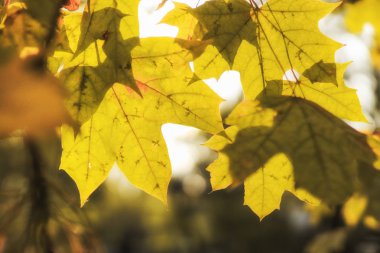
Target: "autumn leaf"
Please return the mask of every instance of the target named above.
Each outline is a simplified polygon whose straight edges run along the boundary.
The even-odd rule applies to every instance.
[[[334,75],[328,67],[335,62],[334,56],[336,51],[340,45],[323,35],[318,28],[318,21],[332,11],[338,4],[328,3],[316,0],[301,0],[297,1],[275,0],[268,2],[260,8],[256,8],[254,13],[257,24],[257,45],[252,45],[251,43],[243,42],[237,54],[233,68],[240,72],[244,92],[246,99],[254,99],[267,85],[269,81],[276,80],[298,80],[297,73],[303,73],[309,69],[313,68],[319,74],[310,82],[326,82],[326,75],[334,79]]]
[[[221,151],[227,144],[231,144],[235,138],[239,128],[235,126],[233,126],[226,129],[222,132],[214,136],[208,140],[205,144],[206,146],[215,151],[218,151],[218,157],[215,161],[208,166],[206,170],[210,172],[210,181],[213,191],[218,190],[225,189],[233,183],[233,179],[230,173],[229,159],[227,155],[219,151]]]
[[[75,119],[83,125],[78,134],[71,129],[63,128],[62,134],[63,144],[63,152],[61,165],[76,182],[80,192],[82,206],[88,197],[104,180],[115,161],[133,184],[166,203],[166,193],[171,174],[170,163],[161,131],[161,125],[168,122],[195,126],[208,132],[215,133],[222,130],[218,107],[220,99],[197,78],[191,71],[189,65],[195,51],[191,52],[186,48],[191,48],[201,43],[181,41],[176,42],[172,39],[158,39],[141,41],[138,37],[137,8],[138,1],[117,5],[111,1],[92,1],[83,14],[71,14],[64,18],[64,30],[67,37],[63,42],[60,51],[55,53],[55,58],[62,60],[65,65],[60,77],[72,93],[67,103]],[[81,23],[79,29],[77,23]]]
[[[324,36],[319,30],[318,23],[321,18],[331,12],[338,5],[315,0],[300,0],[296,1],[276,0],[270,0],[260,7],[254,1],[250,2],[239,0],[211,0],[197,8],[183,7],[175,8],[163,22],[178,26],[180,30],[192,27],[205,32],[195,34],[199,35],[194,38],[193,31],[189,31],[191,38],[206,41],[211,43],[200,57],[194,61],[195,72],[202,78],[206,78],[218,76],[224,71],[231,68],[240,72],[246,98],[253,98],[257,96],[270,80],[281,80],[285,74],[293,78],[294,74],[286,72],[293,69],[300,73],[315,65],[324,75],[328,75],[328,71],[322,63],[334,63],[334,52],[341,46]],[[193,16],[192,21],[188,16]],[[196,22],[196,25],[189,24]]]
[[[245,194],[244,199],[244,204],[248,206],[258,215],[261,220],[275,210],[280,208],[281,201],[284,191],[288,191],[292,193],[307,204],[313,206],[317,205],[321,202],[309,193],[301,188],[295,189],[294,176],[293,169],[291,163],[286,156],[282,154],[278,154],[268,160],[268,162],[244,181]]]
[[[279,209],[283,193],[287,191],[291,192],[300,199],[313,206],[319,204],[319,200],[303,189],[295,189],[293,168],[291,163],[285,155],[280,153],[274,156],[263,166],[249,176],[244,181],[244,186],[245,190],[244,199],[244,204],[250,207],[254,213],[256,213],[261,220],[274,211],[274,210]],[[211,183],[213,191],[227,188],[234,183],[233,176],[229,173],[230,168],[228,155],[220,152],[218,157],[213,163],[209,165],[207,169],[210,173],[211,177]],[[235,139],[239,129],[235,126],[227,129],[221,134],[213,136],[206,144],[210,148],[217,151],[221,151],[228,144],[232,144]],[[265,119],[261,119],[265,123]]]
[[[234,69],[240,72],[245,98],[253,99],[260,95],[273,94],[301,97],[317,103],[337,116],[354,121],[365,121],[355,90],[346,87],[343,80],[343,75],[347,64],[335,64],[334,55],[335,51],[340,45],[326,37],[319,31],[318,22],[321,18],[333,10],[337,5],[313,0],[301,0],[296,3],[282,0],[272,0],[260,7],[255,4],[250,5],[245,1],[234,1],[214,0],[194,9],[179,3],[176,8],[164,18],[163,22],[179,26],[180,32],[179,36],[184,37],[180,31],[199,31],[191,36],[206,41],[212,41],[200,57],[195,60],[195,72],[201,77],[217,76],[227,69],[223,62],[227,62]],[[206,58],[211,60],[203,66]],[[210,75],[203,75],[204,71],[208,71]],[[304,22],[306,15],[308,22]]]
[[[191,82],[193,75],[188,64],[193,57],[190,51],[186,50],[181,43],[169,38],[141,39],[141,45],[134,48],[131,53],[133,74],[139,89],[140,94],[131,88],[120,84],[115,84],[106,94],[100,106],[93,116],[82,125],[80,132],[76,137],[72,130],[63,129],[63,152],[61,166],[75,181],[79,189],[82,206],[93,191],[104,181],[114,162],[118,164],[131,183],[157,198],[166,203],[167,188],[171,174],[171,169],[166,147],[161,131],[162,123],[175,123],[193,126],[214,134],[223,130],[220,117],[219,110],[220,98],[214,93],[201,81]]]
[[[353,142],[359,142],[360,146],[367,145],[365,136],[358,140],[357,133],[338,119],[325,111],[321,110],[319,106],[301,99],[283,97],[277,98],[271,97],[261,102],[263,109],[262,114],[271,114],[276,113],[271,127],[256,125],[245,128],[246,124],[244,119],[242,126],[239,121],[241,117],[247,117],[246,109],[240,110],[250,103],[242,103],[227,119],[228,124],[241,126],[242,130],[238,134],[234,143],[226,147],[223,151],[229,155],[230,162],[234,165],[231,172],[237,180],[244,178],[263,164],[276,153],[281,152],[288,156],[294,167],[296,185],[305,189],[328,203],[335,204],[345,199],[353,191],[353,184],[356,174],[356,161],[355,150]],[[240,145],[243,139],[252,141]],[[239,156],[247,158],[238,160]],[[248,117],[256,117],[254,114]],[[252,154],[256,155],[252,160]],[[308,164],[305,170],[304,164]],[[342,147],[337,150],[337,146]]]
[[[343,77],[347,64],[335,64],[334,53],[341,45],[324,36],[318,28],[319,20],[340,5],[314,0],[270,0],[261,6],[252,1],[236,0],[212,0],[194,9],[179,3],[162,21],[180,27],[177,39],[161,38],[139,39],[137,10],[139,1],[122,2],[93,0],[89,2],[83,13],[71,13],[64,16],[60,43],[50,62],[71,94],[66,104],[73,118],[82,125],[80,129],[62,128],[63,152],[61,166],[75,181],[79,189],[82,206],[96,188],[104,181],[115,161],[131,183],[165,203],[171,172],[170,163],[160,127],[166,123],[177,123],[196,127],[214,135],[206,144],[219,153],[218,159],[208,167],[211,175],[211,183],[214,190],[223,189],[231,185],[245,182],[245,202],[261,219],[278,208],[284,191],[288,191],[307,203],[314,205],[322,201],[332,205],[341,204],[357,189],[358,164],[366,160],[371,167],[376,160],[366,137],[346,125],[340,118],[356,121],[365,121],[355,90],[345,87]],[[229,69],[240,71],[245,99],[226,120],[227,129],[223,131],[218,107],[221,100],[200,80],[217,76]],[[194,73],[190,70],[189,62],[194,62]]]
[[[118,3],[109,0],[105,1],[98,1],[94,0],[89,2],[84,13],[73,13],[64,17],[63,22],[62,32],[66,35],[61,43],[61,50],[55,51],[54,58],[62,61],[63,69],[59,75],[61,79],[71,94],[67,102],[67,106],[74,119],[81,123],[83,123],[90,118],[102,100],[107,90],[116,82],[122,83],[131,87],[138,91],[132,72],[132,67],[130,52],[139,42],[138,33],[138,25],[137,10],[139,1],[135,0],[126,2]]]
[[[218,76],[224,71],[229,69],[234,60],[239,47],[244,39],[251,43],[256,43],[256,24],[252,18],[251,7],[247,1],[241,0],[227,1],[219,0],[209,1],[197,8],[193,9],[191,7],[181,4],[177,4],[175,9],[164,18],[162,22],[178,26],[180,31],[179,32],[180,37],[184,37],[187,32],[189,39],[200,39],[212,43],[199,58],[195,60],[195,71],[202,79]]]
[[[78,124],[74,127],[66,125],[61,128],[62,154],[60,167],[70,175],[78,187],[82,206],[107,177],[112,167],[116,164],[132,184],[166,204],[168,187],[171,177],[171,166],[165,141],[161,129],[164,124],[171,123],[193,126],[213,135],[205,145],[218,153],[218,158],[208,166],[213,191],[244,183],[244,202],[261,220],[279,207],[284,192],[289,192],[309,205],[342,205],[344,218],[351,225],[368,220],[374,228],[379,226],[380,200],[380,142],[375,133],[366,135],[354,130],[341,120],[365,121],[355,90],[345,86],[343,75],[348,64],[335,63],[335,52],[341,45],[322,34],[318,26],[319,21],[341,4],[315,0],[270,0],[266,1],[240,0],[210,0],[195,8],[177,2],[174,9],[161,21],[179,28],[178,38],[140,38],[138,11],[140,1],[88,0],[83,12],[70,12],[78,9],[81,1],[22,0],[15,3],[5,2],[0,11],[0,65],[0,84],[0,135],[8,135],[16,130],[24,130],[28,135],[43,132],[72,121],[65,108]],[[226,70],[239,71],[245,98],[222,123],[219,109],[220,99],[202,80],[208,78],[217,78]],[[376,30],[375,43],[379,44],[376,7],[379,3],[374,0],[363,0],[353,4],[345,4],[347,12],[347,25],[352,31],[359,32],[365,22],[371,22]],[[38,55],[40,72],[31,71],[23,60]],[[69,97],[60,86],[60,81],[67,88]],[[12,57],[23,59],[8,63]],[[47,64],[53,74],[45,73]],[[158,9],[168,1],[161,0]]]
[[[316,103],[336,116],[345,119],[355,121],[367,121],[362,111],[355,89],[348,88],[344,83],[343,77],[347,64],[325,64],[321,63],[320,65],[325,65],[324,69],[329,71],[331,74],[324,77],[318,72],[319,68],[315,65],[308,69],[299,77],[297,81],[280,80],[267,82],[266,88],[262,92],[260,95],[271,96],[290,96],[302,98]]]
[[[320,199],[326,203],[333,204],[343,203],[348,196],[355,190],[358,163],[361,159],[358,154],[361,148],[367,147],[367,154],[371,150],[367,142],[366,136],[359,134],[341,121],[315,104],[302,99],[289,97],[263,97],[261,101],[244,101],[232,112],[226,120],[226,124],[233,125],[232,130],[226,129],[227,138],[220,135],[215,136],[209,141],[208,146],[219,152],[219,158],[207,168],[211,173],[211,182],[217,185],[216,190],[225,187],[232,183],[245,181],[246,193],[246,203],[262,218],[279,206],[280,197],[284,190],[292,191],[301,189],[299,199],[303,197],[311,203],[318,203],[315,197]],[[258,192],[267,193],[272,192],[271,198],[265,198],[266,203],[257,197]],[[370,163],[374,161],[374,156],[364,158]],[[262,178],[267,178],[268,185],[261,184]],[[247,195],[247,185],[250,189]],[[294,177],[294,183],[290,179]]]
[[[202,29],[198,24],[197,20],[191,13],[191,9],[188,5],[181,3],[174,2],[175,8],[164,17],[161,21],[161,23],[164,23],[177,26],[179,29],[178,33],[176,37],[181,39],[188,40],[197,39],[202,38],[205,32],[200,29]]]
[[[270,0],[261,6],[252,1],[226,0],[212,0],[194,9],[182,4],[176,4],[176,8],[164,18],[162,22],[178,26],[179,30],[178,37],[192,41],[200,41],[208,45],[194,61],[195,74],[201,78],[218,77],[223,71],[231,69],[239,71],[246,101],[239,105],[227,119],[225,123],[232,126],[224,132],[211,138],[207,143],[210,148],[218,151],[219,158],[208,167],[211,175],[211,183],[214,190],[222,189],[238,182],[245,182],[245,202],[261,219],[279,207],[281,197],[284,191],[292,192],[301,199],[312,204],[319,203],[319,199],[329,204],[341,204],[356,189],[357,163],[361,159],[360,154],[373,161],[371,148],[369,148],[365,138],[340,121],[337,117],[355,121],[366,121],[357,98],[356,91],[345,86],[343,77],[347,64],[335,64],[334,53],[341,45],[324,36],[318,28],[318,21],[337,7],[339,3],[334,4],[313,0],[301,0],[294,2],[282,0]],[[341,149],[334,148],[341,145],[346,146]]]

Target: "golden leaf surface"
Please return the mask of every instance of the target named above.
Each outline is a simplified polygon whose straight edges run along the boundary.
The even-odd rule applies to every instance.
[[[221,100],[216,94],[201,81],[191,82],[193,75],[188,64],[192,54],[172,38],[152,38],[150,39],[141,39],[141,45],[136,47],[131,51],[133,74],[139,89],[139,93],[127,86],[116,84],[111,87],[94,115],[81,127],[80,134],[75,136],[73,131],[63,133],[63,151],[61,167],[75,180],[80,192],[82,205],[93,191],[104,181],[114,162],[116,162],[132,184],[166,203],[167,188],[171,175],[170,163],[165,143],[161,131],[161,126],[166,123],[174,123],[193,126],[215,135],[223,129],[219,112],[219,104]]]

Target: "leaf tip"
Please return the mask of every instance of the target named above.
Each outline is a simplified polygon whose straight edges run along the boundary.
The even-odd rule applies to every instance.
[[[168,209],[168,204],[167,193],[164,193],[162,194],[160,196],[151,194],[153,195],[152,196],[156,197],[165,207],[166,208]]]
[[[88,198],[84,198],[80,197],[80,206],[82,209],[87,202],[88,202]]]
[[[80,189],[78,186],[79,195],[80,199],[80,206],[82,209],[87,202],[88,202],[89,198],[92,193],[93,192],[85,191],[84,189]]]

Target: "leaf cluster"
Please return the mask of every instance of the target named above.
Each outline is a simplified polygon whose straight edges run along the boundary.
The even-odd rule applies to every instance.
[[[261,219],[279,207],[283,191],[289,191],[310,205],[343,205],[355,192],[368,200],[366,209],[360,215],[378,216],[380,205],[378,193],[380,174],[377,160],[379,142],[376,136],[357,132],[342,120],[366,122],[355,90],[345,86],[343,75],[348,64],[336,63],[334,53],[341,45],[322,34],[318,27],[318,21],[338,7],[341,3],[328,3],[317,0],[270,0],[266,2],[250,0],[211,0],[195,8],[176,3],[174,9],[165,16],[162,22],[179,27],[177,38],[141,38],[139,31],[138,0],[123,1],[107,0],[88,0],[83,11],[75,11],[80,3],[73,0],[63,3],[53,1],[44,15],[33,1],[24,1],[24,6],[18,7],[17,17],[11,22],[10,5],[2,13],[2,41],[21,55],[25,48],[36,47],[45,55],[45,63],[67,91],[65,107],[74,123],[61,127],[61,134],[63,150],[60,167],[70,175],[79,189],[82,206],[91,194],[106,178],[112,167],[116,164],[132,184],[165,203],[171,175],[170,160],[160,127],[167,122],[196,127],[214,136],[205,145],[218,152],[218,158],[206,169],[210,172],[212,188],[216,190],[243,183],[245,188],[245,202]],[[227,70],[239,71],[245,98],[223,122],[218,106],[222,100],[202,80],[209,78],[217,78]],[[28,27],[19,22],[28,22],[32,35],[20,38],[19,30]],[[69,11],[59,10],[64,4]]]

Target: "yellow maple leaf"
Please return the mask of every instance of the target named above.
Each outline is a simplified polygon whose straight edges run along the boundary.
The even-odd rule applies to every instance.
[[[258,100],[245,100],[226,118],[226,124],[233,125],[222,134],[215,135],[208,141],[207,146],[220,153],[218,159],[207,168],[210,172],[213,189],[223,189],[234,183],[244,182],[246,191],[245,201],[261,219],[278,207],[284,190],[292,192],[301,199],[312,204],[318,204],[320,199],[325,202],[331,204],[343,203],[348,196],[356,189],[358,169],[356,164],[366,161],[369,165],[376,161],[367,142],[367,136],[358,133],[337,118],[315,104],[302,99],[291,97],[273,97],[265,96]],[[262,194],[268,196],[263,199]]]
[[[343,76],[346,64],[335,64],[334,53],[341,45],[328,38],[319,31],[318,24],[319,20],[335,9],[340,3],[334,4],[316,0],[299,0],[295,1],[279,0],[270,0],[260,7],[253,1],[249,2],[241,0],[212,0],[194,9],[182,4],[178,4],[175,9],[164,18],[163,22],[180,27],[179,37],[186,38],[186,31],[190,40],[197,39],[209,44],[194,62],[195,73],[201,78],[217,77],[224,71],[231,69],[239,71],[246,100],[254,99],[261,95],[265,95],[268,89],[272,89],[271,96],[273,93],[274,83],[284,80],[290,85],[281,85],[282,92],[277,91],[278,95],[291,95],[314,101],[339,117],[355,121],[365,121],[355,90],[346,87],[343,80]],[[291,83],[299,84],[291,87]]]
[[[166,203],[167,186],[170,181],[171,171],[170,163],[165,143],[160,129],[163,123],[175,123],[193,126],[214,134],[223,129],[219,112],[219,104],[222,100],[201,81],[191,82],[193,74],[187,64],[192,57],[191,53],[173,39],[169,38],[141,39],[141,45],[132,50],[133,75],[137,82],[140,94],[128,87],[118,84],[113,85],[106,95],[97,111],[82,127],[79,135],[75,136],[73,132],[66,132],[63,136],[63,152],[61,166],[75,181],[79,189],[82,206],[93,191],[104,181],[114,162],[116,162],[132,184]]]
[[[118,2],[108,0],[104,1],[95,0],[90,1],[83,13],[71,13],[63,18],[63,22],[61,44],[54,54],[54,57],[62,67],[59,77],[70,92],[70,96],[67,102],[67,106],[74,119],[81,123],[87,121],[95,111],[102,100],[107,90],[116,82],[122,83],[138,90],[133,77],[130,51],[138,44],[139,29],[137,13],[139,0]]]
[[[244,198],[244,204],[250,207],[252,210],[261,220],[274,211],[279,208],[284,191],[290,191],[301,200],[310,205],[315,205],[319,204],[319,200],[303,189],[295,189],[293,167],[287,157],[283,154],[278,154],[270,158],[267,163],[249,176],[244,181],[244,187],[245,191]],[[233,177],[230,173],[230,167],[234,166],[230,161],[227,154],[220,152],[217,159],[207,167],[211,177],[210,179],[213,191],[227,188],[234,183]],[[222,151],[226,145],[234,142],[239,129],[238,127],[234,126],[226,129],[224,133],[212,137],[206,144],[210,148],[216,151]],[[250,123],[254,125],[253,121],[243,123],[246,127]],[[244,117],[245,120],[251,117]]]

